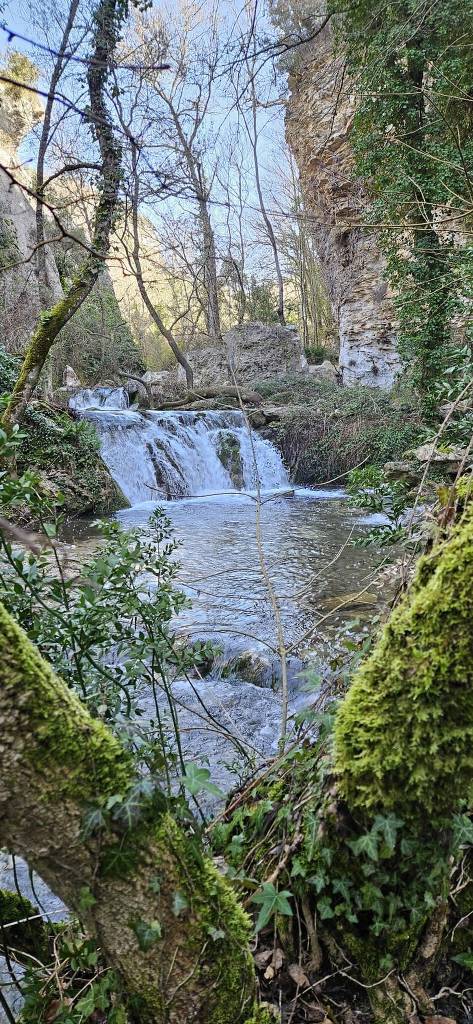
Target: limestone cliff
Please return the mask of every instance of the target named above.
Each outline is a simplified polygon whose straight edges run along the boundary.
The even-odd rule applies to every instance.
[[[41,309],[36,269],[35,252],[36,231],[34,205],[23,186],[31,186],[31,172],[22,167],[18,149],[23,139],[43,117],[43,107],[36,93],[0,82],[0,335],[0,339],[8,351],[14,354],[22,354]],[[51,249],[47,246],[45,250],[47,279],[52,303],[62,294],[58,272]]]
[[[302,7],[303,0],[291,0],[292,18],[303,38],[313,34],[312,41],[291,51],[287,69],[290,94],[287,107],[286,124],[287,139],[298,164],[305,202],[340,338],[340,366],[344,384],[358,383],[386,388],[391,386],[398,369],[392,306],[383,276],[384,264],[373,233],[357,225],[363,219],[369,200],[355,174],[350,138],[354,107],[342,56],[334,57],[332,28],[329,23],[317,34],[313,33],[323,18],[305,17]]]

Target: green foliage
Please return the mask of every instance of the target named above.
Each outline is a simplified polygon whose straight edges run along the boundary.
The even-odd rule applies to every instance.
[[[249,281],[248,293],[245,310],[245,319],[250,322],[255,321],[260,321],[264,323],[275,323],[278,321],[277,308],[277,294],[273,282],[269,281],[258,281],[254,276]]]
[[[374,198],[367,220],[376,228],[387,259],[387,278],[394,289],[399,343],[412,384],[420,391],[427,413],[433,410],[451,344],[452,319],[471,298],[473,251],[471,244],[457,246],[455,234],[471,204],[468,170],[473,156],[473,142],[469,89],[473,68],[471,50],[466,39],[473,24],[472,0],[447,0],[440,9],[432,9],[419,19],[416,0],[385,4],[359,0],[347,6],[340,0],[332,0],[331,10],[340,14],[338,30],[357,93],[357,108],[352,136],[359,171]]]
[[[270,920],[274,916],[278,914],[291,917],[293,912],[289,900],[292,894],[287,890],[278,891],[272,882],[265,882],[252,898],[252,902],[259,905],[260,908],[255,927],[256,932],[260,931]]]
[[[59,675],[79,693],[93,715],[110,725],[152,775],[168,770],[176,755],[176,724],[171,695],[171,678],[184,675],[204,653],[208,658],[209,650],[178,645],[171,626],[171,619],[186,605],[186,597],[172,586],[178,567],[172,559],[176,546],[170,535],[170,523],[160,510],[152,516],[148,536],[123,531],[117,522],[99,523],[102,539],[94,554],[82,563],[80,575],[65,571],[59,549],[49,546],[60,530],[62,520],[56,516],[55,501],[42,489],[39,479],[30,470],[14,478],[5,470],[0,476],[0,501],[5,517],[15,518],[15,508],[27,508],[42,532],[46,542],[33,551],[19,547],[5,533],[0,534],[0,562],[2,566],[0,599]],[[5,462],[25,444],[22,432],[15,430],[10,438],[0,432],[0,454]],[[155,713],[146,728],[138,725],[144,713],[142,702],[144,692],[156,695]],[[114,817],[134,814],[129,802],[114,808]],[[158,693],[164,693],[164,704],[156,702]]]
[[[204,767],[200,767],[192,763],[185,764],[185,770],[180,780],[186,790],[192,795],[196,795],[200,792],[205,791],[217,796],[224,796],[222,792],[216,785],[211,782],[211,775],[209,769]]]
[[[39,72],[38,68],[29,58],[26,54],[16,51],[9,51],[4,69],[5,74],[17,81],[34,87],[38,83]],[[5,91],[24,96],[24,93],[13,84],[5,83]]]
[[[388,519],[387,523],[371,528],[368,533],[354,543],[360,546],[366,546],[373,543],[382,546],[396,544],[407,540],[408,530],[405,524],[405,515],[410,503],[409,497],[410,493],[409,487],[403,481],[389,481],[381,469],[375,466],[368,466],[361,469],[351,471],[347,480],[347,490],[353,506],[366,508],[371,513],[382,514]]]
[[[380,467],[387,461],[400,458],[407,449],[420,443],[425,438],[426,428],[420,419],[416,401],[411,393],[390,395],[379,389],[363,387],[341,387],[328,381],[318,381],[309,376],[291,375],[257,383],[256,389],[270,405],[281,407],[280,422],[271,423],[265,432],[281,451],[294,482],[311,485],[324,482],[345,473],[363,461]]]
[[[57,957],[53,971],[47,957],[42,967],[37,965],[28,967],[22,987],[24,1002],[21,1014],[21,1024],[49,1024],[53,1019],[56,1024],[84,1024],[106,1019],[107,1024],[128,1024],[129,1018],[121,999],[121,988],[117,974],[105,965],[99,951],[91,940],[86,938],[78,925],[73,922],[56,926],[54,938]]]
[[[129,326],[123,318],[111,283],[107,277],[102,276],[62,332],[54,357],[55,375],[60,382],[66,364],[72,364],[80,379],[86,383],[93,384],[107,380],[121,381],[120,374],[128,372],[140,375],[145,369],[141,356],[134,342]],[[56,258],[62,284],[65,289],[70,286],[71,279],[77,269],[77,258],[70,252],[59,253]]]
[[[20,360],[5,351],[4,346],[0,346],[0,395],[12,390],[17,378],[20,365]]]

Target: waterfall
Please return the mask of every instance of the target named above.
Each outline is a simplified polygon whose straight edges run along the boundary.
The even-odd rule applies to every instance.
[[[122,409],[127,409],[129,405],[129,399],[127,391],[122,387],[112,387],[98,386],[93,388],[86,388],[79,391],[69,399],[69,408],[79,412],[86,410],[103,408]]]
[[[247,427],[243,414],[238,411],[157,411],[135,412],[113,402],[123,401],[124,389],[95,388],[82,391],[70,399],[81,416],[93,422],[100,437],[102,458],[125,496],[132,503],[162,498],[166,499],[224,491],[255,490],[258,478],[262,490],[274,490],[288,485],[288,477],[279,454],[272,444]]]

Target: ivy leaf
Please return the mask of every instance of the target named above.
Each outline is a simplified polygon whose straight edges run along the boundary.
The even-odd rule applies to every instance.
[[[179,917],[184,911],[188,909],[189,905],[188,901],[186,897],[182,892],[178,890],[174,893],[173,898],[173,902],[172,909],[174,917]]]
[[[473,823],[470,817],[466,814],[456,814],[453,821],[454,839],[456,845],[473,845]]]
[[[465,952],[454,956],[450,959],[462,966],[466,967],[468,970],[473,971],[473,953],[469,952]]]
[[[292,916],[292,909],[289,903],[292,893],[286,890],[279,892],[272,883],[264,883],[252,898],[252,902],[260,905],[260,909],[254,931],[258,932],[267,924],[272,916],[277,913],[287,916]]]
[[[329,901],[328,897],[324,897],[317,902],[317,907],[319,915],[322,920],[329,919],[334,917],[334,911]]]
[[[378,841],[376,836],[371,832],[369,832],[355,840],[348,841],[347,845],[349,846],[356,855],[367,855],[372,861],[377,861],[379,856],[378,851]]]
[[[162,931],[160,923],[156,920],[149,922],[140,919],[133,924],[133,929],[137,937],[140,949],[145,952],[149,950],[162,936]]]
[[[185,773],[179,780],[192,796],[200,792],[205,791],[220,797],[224,795],[221,789],[211,782],[211,774],[208,768],[198,767],[195,763],[190,763],[185,765]]]
[[[376,815],[374,822],[373,829],[381,832],[388,847],[392,850],[395,848],[398,830],[404,825],[404,821],[393,814],[390,814],[386,816]]]

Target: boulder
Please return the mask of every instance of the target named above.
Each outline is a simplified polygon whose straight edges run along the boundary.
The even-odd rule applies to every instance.
[[[420,467],[414,460],[397,460],[389,462],[384,465],[384,471],[387,478],[391,480],[403,480],[407,483],[412,484],[418,483],[422,472]]]
[[[313,364],[308,366],[308,372],[312,377],[321,379],[322,380],[327,380],[333,383],[341,383],[341,375],[339,370],[329,360],[325,360],[319,364]]]
[[[413,450],[412,453],[413,457],[421,463],[427,463],[446,466],[447,470],[456,471],[463,465],[471,465],[473,459],[473,455],[468,449],[457,446],[452,446],[446,450],[441,450],[436,448],[434,443],[426,443]]]
[[[63,387],[68,388],[81,388],[82,386],[80,381],[76,373],[73,368],[69,364],[65,368],[63,375]]]
[[[279,375],[299,373],[306,373],[308,364],[304,354],[302,343],[296,327],[292,325],[266,324],[256,321],[234,327],[224,333],[223,338],[215,340],[214,344],[195,345],[187,354],[193,369],[196,386],[202,385],[225,384],[233,385],[236,381],[239,386],[252,385],[254,381],[269,379]],[[181,379],[182,368],[178,368],[177,379]]]
[[[232,328],[224,334],[223,339],[225,346],[227,363],[231,373],[234,373],[239,384],[260,380],[269,379],[281,374],[302,373],[307,372],[308,366],[300,336],[296,327],[292,325],[266,324],[259,322],[253,322]]]

